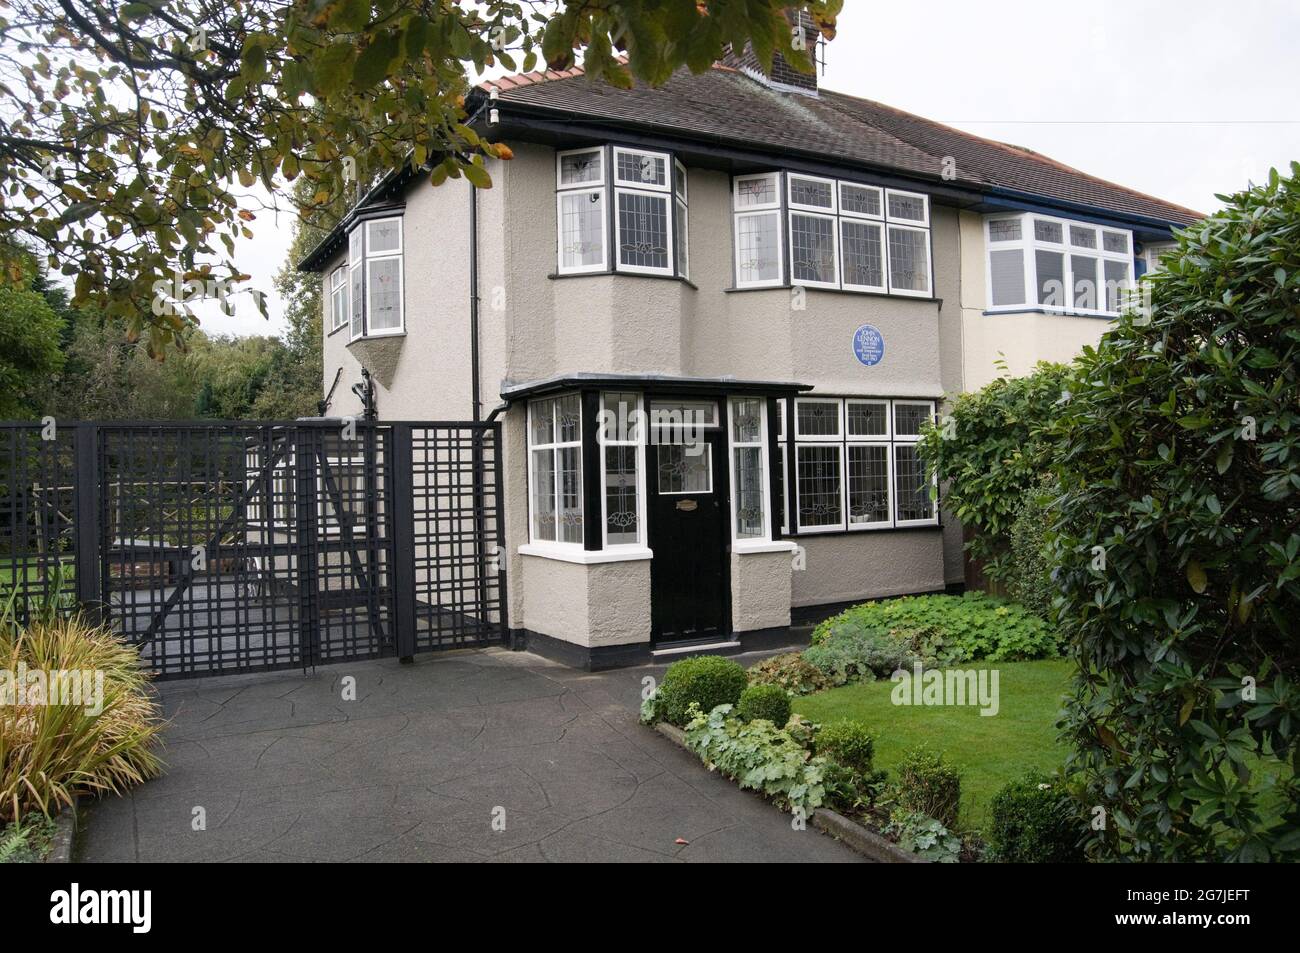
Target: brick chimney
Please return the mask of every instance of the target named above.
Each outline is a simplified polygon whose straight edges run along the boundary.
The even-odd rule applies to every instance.
[[[751,47],[748,43],[740,54],[729,48],[720,61],[725,65],[738,69],[772,88],[793,90],[816,95],[818,90],[816,71],[810,74],[801,72],[790,65],[779,53],[774,55],[770,77],[765,75]],[[802,28],[808,54],[815,65],[819,62],[822,39],[819,31],[806,11],[787,11],[787,17],[797,16]]]

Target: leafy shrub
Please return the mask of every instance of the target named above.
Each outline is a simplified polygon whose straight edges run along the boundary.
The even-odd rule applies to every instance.
[[[795,695],[804,695],[820,691],[830,686],[830,682],[820,670],[805,660],[801,653],[784,653],[764,660],[751,667],[747,673],[751,684],[775,685]]]
[[[885,833],[894,837],[902,848],[917,854],[928,861],[940,863],[959,863],[962,847],[961,839],[938,820],[916,811],[897,810],[891,814],[889,823],[885,826]]]
[[[817,753],[845,766],[858,774],[865,776],[872,774],[875,739],[869,729],[860,722],[842,721],[822,725],[817,732],[815,743]]]
[[[737,715],[746,722],[756,719],[765,719],[771,722],[777,727],[783,727],[791,716],[791,701],[784,689],[773,685],[750,685],[742,692],[736,707]]]
[[[1087,826],[1077,804],[1046,777],[1040,774],[1030,774],[1003,787],[991,800],[991,824],[988,834],[989,842],[995,856],[999,861],[1033,863],[1079,862],[1084,858],[1079,843]]]
[[[1070,369],[1062,365],[1039,363],[1031,376],[997,379],[980,390],[955,397],[943,426],[926,429],[918,449],[928,468],[944,487],[944,507],[975,533],[966,547],[973,557],[981,561],[986,575],[992,580],[1004,580],[1009,562],[1010,531],[1025,494],[1037,488],[1042,474],[1048,471],[1060,438],[1052,426],[1068,388]]]
[[[1048,535],[1051,521],[1049,505],[1056,495],[1054,482],[1046,481],[1038,487],[1026,493],[1022,499],[1020,513],[1011,525],[1009,533],[1010,559],[1007,566],[1004,581],[1008,595],[1040,618],[1052,620],[1054,615],[1053,602],[1055,592],[1051,578],[1051,561]]]
[[[33,811],[52,816],[81,794],[118,793],[159,773],[161,764],[152,749],[161,726],[157,705],[147,693],[148,676],[140,668],[137,652],[103,628],[92,627],[79,617],[58,617],[48,612],[25,627],[14,622],[11,603],[0,623],[0,668],[15,673],[23,664],[29,672],[103,672],[103,708],[97,715],[84,705],[57,705],[38,703],[0,705],[0,820],[14,821]]]
[[[807,818],[824,802],[826,793],[824,784],[825,760],[811,755],[783,730],[764,720],[745,722],[731,716],[732,705],[719,705],[706,715],[694,701],[688,705],[689,719],[685,728],[687,744],[711,769],[715,768],[744,788],[758,790]]]
[[[921,657],[923,665],[948,664],[979,660],[1014,661],[1042,658],[1058,654],[1055,631],[1042,619],[1015,603],[979,592],[969,592],[961,596],[935,595],[896,598],[855,606],[817,626],[812,637],[815,646],[824,645],[838,632],[890,632],[897,641],[905,640],[913,654]]]
[[[0,826],[0,863],[36,863],[43,862],[50,848],[56,830],[55,821],[36,813],[29,813],[20,820],[7,825]]]
[[[1179,233],[1177,249],[1143,285],[1149,292],[1149,309],[1120,315],[1097,347],[1080,356],[1075,392],[1057,423],[1061,443],[1057,474],[1063,491],[1055,522],[1054,559],[1062,605],[1059,623],[1079,672],[1065,722],[1078,753],[1068,768],[1080,778],[1082,804],[1104,806],[1112,822],[1091,835],[1090,856],[1147,861],[1294,860],[1300,858],[1300,786],[1294,771],[1300,737],[1300,358],[1300,163],[1293,162],[1289,178],[1272,172],[1267,183],[1224,198],[1224,209]],[[1258,686],[1254,699],[1241,696],[1248,677]]]
[[[735,661],[718,656],[696,656],[676,662],[669,666],[657,691],[654,707],[658,716],[673,725],[684,726],[688,720],[688,707],[693,702],[698,703],[702,710],[709,711],[721,704],[736,705],[748,683],[745,669]]]
[[[873,679],[886,676],[901,667],[910,669],[914,662],[921,661],[921,657],[911,649],[908,643],[883,628],[862,626],[855,621],[847,621],[820,642],[809,647],[803,653],[805,661],[818,670],[829,684],[837,686],[861,679]]]
[[[958,770],[939,755],[922,745],[907,753],[897,766],[897,802],[903,810],[928,815],[950,828],[956,825],[960,801],[960,776]]]

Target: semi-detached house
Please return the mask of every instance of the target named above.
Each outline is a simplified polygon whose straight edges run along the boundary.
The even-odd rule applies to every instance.
[[[489,571],[507,574],[507,626],[519,644],[574,664],[602,668],[717,642],[749,647],[783,641],[790,625],[865,599],[942,590],[963,583],[962,528],[934,502],[915,447],[923,424],[938,414],[944,395],[978,388],[1006,369],[1020,374],[1042,359],[1065,360],[1099,336],[1138,276],[1197,213],[1096,178],[1027,150],[977,137],[871,101],[828,90],[779,63],[769,79],[745,56],[731,56],[700,76],[682,72],[659,88],[614,89],[572,71],[525,74],[484,83],[469,98],[476,129],[512,147],[513,160],[489,162],[494,188],[477,192],[462,180],[430,188],[426,176],[404,168],[384,177],[303,264],[324,278],[324,372],[332,416],[362,411],[346,385],[369,371],[380,420],[500,419],[506,553]]]

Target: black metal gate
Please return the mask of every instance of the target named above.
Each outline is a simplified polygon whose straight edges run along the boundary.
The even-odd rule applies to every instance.
[[[15,589],[19,609],[53,597],[102,615],[115,631],[139,647],[143,663],[164,678],[256,671],[482,644],[505,639],[499,423],[374,423],[347,419],[296,422],[4,424],[0,435],[0,588]]]

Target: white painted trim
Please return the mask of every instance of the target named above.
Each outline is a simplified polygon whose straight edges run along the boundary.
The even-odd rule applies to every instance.
[[[673,226],[675,207],[674,197],[670,192],[624,187],[615,187],[613,212],[614,224],[614,266],[616,271],[625,273],[673,276],[675,272],[675,255]],[[622,231],[619,198],[624,195],[639,195],[662,202],[665,210],[665,255],[667,262],[666,267],[657,267],[625,264],[621,259],[621,237]]]
[[[844,468],[845,473],[844,494],[844,510],[847,530],[851,532],[866,531],[895,528],[895,479],[893,453],[894,441],[877,439],[870,441],[854,441],[846,445]],[[873,447],[883,447],[886,465],[885,469],[888,515],[887,519],[868,522],[854,522],[850,519],[849,452],[853,447]]]
[[[789,209],[834,215],[838,213],[838,190],[836,180],[824,177],[792,172],[787,172],[786,177],[786,196]],[[821,184],[829,187],[830,205],[826,206],[809,205],[795,202],[792,196],[795,180]]]
[[[873,219],[842,215],[839,220],[840,285],[844,290],[880,293],[888,293],[887,256],[887,237],[884,223]],[[880,242],[880,250],[879,263],[881,271],[881,284],[877,286],[853,284],[848,282],[846,276],[843,229],[846,225],[863,226],[876,229]]]
[[[894,223],[926,228],[930,227],[930,203],[929,198],[926,194],[894,189],[886,189],[883,209],[886,220]],[[922,200],[923,212],[923,219],[895,218],[890,215],[888,201],[891,194],[907,198],[918,198]]]
[[[933,264],[931,252],[931,233],[929,227],[892,221],[886,222],[885,235],[886,278],[889,288],[889,294],[897,296],[932,298],[933,280]],[[921,290],[914,290],[894,287],[892,279],[892,256],[889,250],[889,232],[893,229],[919,232],[925,236],[925,241],[922,246],[926,259],[926,287]]]
[[[754,173],[734,176],[732,191],[733,213],[738,214],[767,210],[779,210],[781,206],[781,173],[776,171],[761,173]],[[773,201],[766,203],[746,205],[741,205],[738,200],[740,192],[740,183],[744,181],[752,181],[762,179],[774,179]]]
[[[606,167],[607,157],[605,148],[601,146],[556,151],[556,191],[587,190],[597,187],[603,187],[606,180]],[[595,179],[579,183],[562,183],[562,158],[569,156],[593,153],[600,156],[599,176]]]
[[[799,453],[800,449],[825,447],[837,449],[839,458],[840,479],[839,492],[841,507],[841,520],[834,524],[822,524],[807,527],[802,524],[796,491],[795,530],[798,535],[806,535],[844,531],[847,525],[846,462],[847,455],[844,440],[828,441],[824,439],[816,441],[795,442],[794,465],[793,469],[795,481],[798,479]]]
[[[783,552],[792,553],[798,550],[798,544],[788,540],[753,540],[748,539],[734,541],[731,548],[731,552],[742,555]]]
[[[612,151],[609,180],[617,188],[673,193],[672,179],[673,157],[670,153],[647,149],[613,146]],[[638,155],[649,156],[662,160],[664,184],[651,183],[640,180],[629,180],[621,178],[618,173],[618,159],[620,155]]]
[[[792,207],[787,215],[787,225],[788,229],[787,244],[789,255],[790,282],[792,286],[802,286],[814,288],[840,289],[840,258],[838,218],[833,214],[808,211],[801,207]],[[833,281],[824,281],[795,277],[794,272],[793,252],[794,244],[793,228],[796,217],[824,219],[831,221],[831,232],[833,244],[832,259],[835,275]]]
[[[883,187],[868,184],[843,180],[839,180],[839,215],[853,219],[873,221],[878,222],[883,220],[885,216],[885,196]],[[877,214],[866,213],[844,208],[843,192],[846,187],[872,191],[876,193],[881,211]]]
[[[583,187],[572,187],[556,193],[556,265],[558,274],[579,274],[608,271],[609,265],[608,219],[609,215],[608,198],[608,191],[604,185]],[[601,213],[598,217],[600,226],[601,261],[591,265],[565,266],[563,254],[564,239],[563,202],[565,198],[582,195],[598,194],[602,195]]]
[[[646,459],[647,427],[635,424],[638,439],[609,441],[605,439],[604,428],[597,426],[597,444],[600,455],[601,507],[601,539],[604,552],[645,549],[647,536],[646,509]],[[628,446],[636,448],[636,460],[637,544],[621,543],[611,544],[608,539],[608,496],[605,448],[611,446]],[[644,395],[638,391],[635,395],[636,401],[635,413],[644,421]],[[603,391],[599,393],[600,410],[605,411],[604,398],[607,393],[633,393],[624,391]]]
[[[560,546],[544,543],[529,543],[520,545],[517,550],[520,555],[536,557],[584,565],[649,560],[655,555],[649,548],[629,546],[597,551],[583,549],[575,544]]]
[[[769,470],[767,433],[768,429],[767,401],[764,397],[748,398],[727,399],[727,447],[730,487],[729,515],[733,545],[741,545],[753,542],[770,542],[772,538],[771,527],[770,474]],[[737,534],[737,516],[736,509],[739,499],[736,478],[736,451],[740,449],[755,449],[759,451],[761,473],[760,477],[761,531],[760,536],[739,538]],[[734,410],[737,402],[748,399],[757,401],[760,407],[759,440],[739,442],[735,440],[735,427]]]
[[[784,283],[784,264],[785,244],[782,223],[782,211],[776,207],[767,207],[755,210],[751,209],[736,212],[733,216],[733,262],[735,270],[735,287],[742,288],[781,287]],[[775,233],[777,244],[775,260],[777,267],[777,274],[775,278],[746,281],[741,278],[740,244],[738,238],[740,219],[773,215],[776,221]]]

